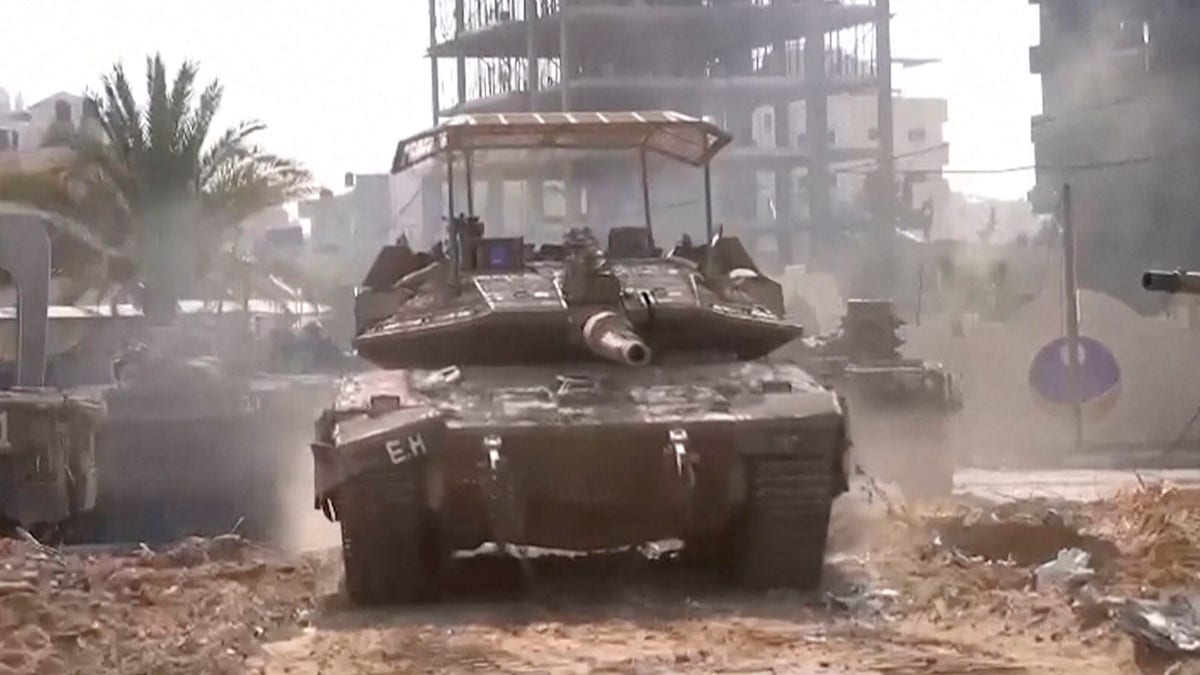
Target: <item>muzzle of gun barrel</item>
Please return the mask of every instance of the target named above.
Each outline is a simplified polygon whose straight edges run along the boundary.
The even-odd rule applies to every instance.
[[[1180,270],[1174,271],[1146,270],[1142,276],[1142,287],[1149,291],[1200,295],[1200,272],[1196,272]]]
[[[583,324],[582,331],[584,342],[593,353],[620,364],[638,367],[648,365],[652,357],[652,351],[640,338],[626,319],[613,311],[601,311],[590,315]]]

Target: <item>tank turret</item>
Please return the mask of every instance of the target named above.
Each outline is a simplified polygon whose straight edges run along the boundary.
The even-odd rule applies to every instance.
[[[567,231],[560,243],[527,247],[522,238],[487,236],[487,225],[477,218],[451,218],[447,232],[454,243],[447,258],[433,251],[417,255],[395,245],[382,250],[356,299],[359,333],[354,342],[360,356],[381,367],[439,367],[447,362],[465,365],[528,365],[600,359],[632,366],[647,365],[655,355],[724,354],[739,360],[759,358],[803,334],[802,327],[782,318],[780,286],[759,272],[737,238],[721,235],[692,251],[693,259],[654,253],[644,247],[603,247],[586,227]]]
[[[1180,270],[1170,271],[1147,270],[1142,273],[1142,285],[1145,290],[1170,293],[1175,294],[1200,295],[1200,272]]]

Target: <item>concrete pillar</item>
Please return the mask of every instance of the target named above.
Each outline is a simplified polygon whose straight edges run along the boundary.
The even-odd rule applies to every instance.
[[[416,250],[427,248],[431,246],[443,235],[441,218],[449,213],[444,200],[443,179],[443,172],[436,170],[431,170],[422,177],[422,227],[419,240],[410,241],[410,245]]]
[[[526,88],[529,97],[528,110],[535,111],[537,107],[536,100],[537,93],[540,88],[539,66],[536,39],[536,27],[538,20],[538,5],[537,0],[525,0],[524,4],[526,35],[526,59],[527,63]]]
[[[486,183],[486,199],[484,219],[486,231],[497,235],[502,232],[508,233],[512,225],[504,222],[505,191],[505,182],[499,178],[489,178]]]
[[[774,226],[780,259],[786,263],[790,263],[794,254],[794,238],[797,221],[794,205],[791,172],[792,167],[783,163],[777,163],[773,170],[774,186],[775,219]],[[786,152],[792,145],[789,102],[786,97],[778,96],[773,100],[774,138],[774,145],[777,151]],[[774,74],[779,77],[787,77],[786,43],[782,40],[772,43],[772,53],[774,60]],[[785,12],[790,8],[785,4],[779,4],[780,10]]]
[[[825,24],[823,6],[821,2],[809,2],[804,51],[804,80],[806,87],[806,135],[809,153],[807,180],[809,203],[810,240],[814,257],[818,257],[822,241],[828,239],[833,228],[830,190],[832,181],[829,169],[828,106],[828,81],[825,62]]]
[[[756,172],[750,167],[742,165],[727,165],[723,168],[719,164],[714,167],[714,188],[717,195],[726,195],[727,199],[716,199],[716,204],[727,204],[727,216],[738,222],[753,223],[758,217],[758,185]],[[752,102],[740,99],[726,99],[725,124],[737,145],[749,146],[754,144],[753,136],[755,107]],[[721,56],[728,75],[750,75],[752,68],[751,52],[747,50],[731,50]]]
[[[439,79],[438,58],[431,54],[430,58],[431,80],[431,96],[433,125],[436,126],[440,120]],[[436,6],[437,0],[429,0],[428,6],[429,16],[429,44],[431,51],[437,44],[437,17]]]
[[[567,228],[575,228],[583,226],[582,201],[582,185],[575,175],[575,168],[568,162],[565,174],[565,215]]]
[[[571,70],[574,66],[574,62],[569,31],[570,0],[560,0],[560,34],[559,32],[561,111],[571,111],[573,104],[570,88]],[[575,176],[573,161],[569,159],[563,174],[564,183],[565,211],[566,225],[567,229],[582,226],[581,200],[581,187]]]
[[[878,71],[878,102],[879,166],[882,184],[888,188],[881,196],[884,224],[883,243],[890,243],[892,239],[892,229],[896,220],[896,206],[895,191],[896,179],[894,139],[895,135],[894,126],[891,71],[892,67],[890,40],[890,0],[876,0],[878,14],[876,26],[876,63]]]
[[[559,53],[560,73],[561,111],[571,110],[572,103],[570,90],[571,70],[574,65],[569,28],[570,0],[560,0],[559,19]]]
[[[526,86],[529,98],[528,109],[532,112],[538,109],[537,95],[541,85],[535,29],[539,20],[537,0],[525,0],[527,77]],[[532,241],[537,241],[544,218],[544,179],[540,172],[532,171],[525,183],[525,234]]]
[[[466,69],[465,65],[466,61],[465,56],[460,55],[456,57],[457,77],[457,88],[458,100],[457,105],[462,106],[466,101]],[[455,20],[456,36],[462,35],[465,31],[465,15],[464,0],[455,0]]]

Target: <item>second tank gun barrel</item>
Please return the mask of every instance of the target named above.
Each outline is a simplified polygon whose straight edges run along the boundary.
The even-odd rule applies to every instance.
[[[649,364],[652,356],[651,350],[637,334],[625,318],[612,311],[603,311],[590,315],[583,324],[582,331],[584,342],[592,352],[609,360],[629,366],[643,366]]]
[[[1142,276],[1142,285],[1145,290],[1172,293],[1178,293],[1200,295],[1200,272],[1186,271],[1182,270],[1172,271],[1146,270]]]

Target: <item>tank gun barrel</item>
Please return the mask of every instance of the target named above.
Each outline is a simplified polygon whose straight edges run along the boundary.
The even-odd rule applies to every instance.
[[[1193,295],[1200,295],[1200,272],[1179,270],[1175,271],[1148,270],[1143,273],[1142,280],[1142,285],[1145,290],[1172,293],[1179,293]]]
[[[583,324],[582,331],[584,342],[592,352],[607,359],[624,365],[635,366],[644,366],[650,363],[652,351],[639,337],[625,318],[612,311],[600,311],[589,316]]]

